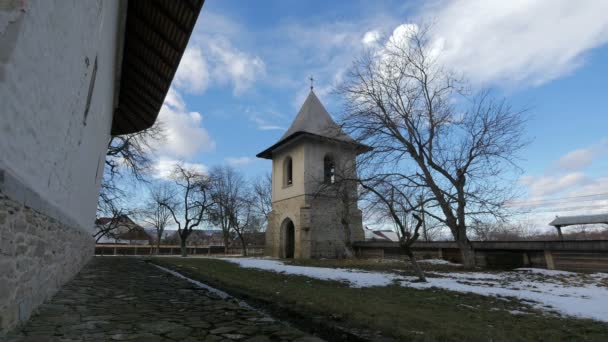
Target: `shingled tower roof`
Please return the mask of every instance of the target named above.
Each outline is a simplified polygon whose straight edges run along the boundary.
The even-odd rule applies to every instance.
[[[306,136],[332,140],[344,143],[355,145],[362,152],[369,150],[370,148],[357,142],[345,133],[344,133],[340,127],[331,117],[315,94],[312,88],[309,94],[298,113],[293,123],[279,141],[264,151],[258,154],[257,157],[271,159],[273,151],[282,145],[299,137]]]

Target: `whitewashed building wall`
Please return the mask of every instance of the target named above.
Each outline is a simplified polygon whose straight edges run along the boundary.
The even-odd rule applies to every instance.
[[[14,1],[0,1],[0,328],[6,330],[27,319],[34,309],[74,275],[94,253],[92,233],[97,201],[116,98],[120,60],[126,4],[117,0],[91,1],[40,0]]]

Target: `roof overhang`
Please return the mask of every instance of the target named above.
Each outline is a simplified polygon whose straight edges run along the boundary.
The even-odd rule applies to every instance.
[[[127,15],[125,27],[123,55],[120,70],[120,81],[117,105],[113,117],[111,134],[116,135],[132,133],[149,128],[154,124],[170,86],[205,0],[183,0],[179,1],[165,0],[128,0]]]
[[[351,146],[355,148],[357,154],[365,153],[372,150],[373,148],[364,144],[347,142],[343,140],[330,138],[323,136],[307,132],[299,131],[281,140],[265,150],[257,154],[256,157],[261,158],[268,159],[272,159],[273,152],[287,145],[295,143],[297,141],[307,138],[311,138],[317,140],[326,141],[334,143],[338,143]]]
[[[608,214],[599,214],[595,215],[587,215],[567,216],[557,217],[548,224],[555,227],[560,227],[573,225],[586,224],[608,224]]]

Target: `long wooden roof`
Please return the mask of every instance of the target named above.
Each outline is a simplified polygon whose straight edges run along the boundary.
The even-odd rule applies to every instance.
[[[115,135],[131,133],[143,130],[152,126],[157,117],[186,47],[205,0],[128,0],[122,64],[120,74],[120,87],[117,107],[114,113],[111,134]]]

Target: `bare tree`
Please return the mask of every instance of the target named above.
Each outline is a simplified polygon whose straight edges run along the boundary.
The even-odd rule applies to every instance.
[[[237,237],[241,243],[242,251],[242,256],[247,256],[247,244],[245,238],[245,233],[252,233],[255,231],[259,216],[256,215],[253,199],[246,194],[242,194],[231,201],[229,201],[225,211],[228,215],[231,229],[236,233]]]
[[[403,252],[408,258],[414,269],[414,270],[420,281],[425,282],[427,281],[413,253],[411,246],[417,241],[420,236],[420,229],[423,225],[423,221],[419,215],[420,211],[422,207],[420,202],[412,202],[416,197],[413,190],[404,193],[399,189],[394,187],[393,183],[385,179],[381,180],[376,179],[372,183],[371,181],[361,182],[362,187],[368,192],[367,200],[371,202],[373,207],[382,211],[380,212],[388,212],[390,218],[398,228],[399,244]]]
[[[535,225],[533,221],[519,219],[517,222],[485,222],[475,218],[472,221],[470,227],[477,240],[484,241],[511,241],[526,240],[533,236],[532,230],[533,231]]]
[[[155,254],[159,253],[161,241],[166,227],[167,227],[172,217],[171,212],[168,208],[170,207],[175,208],[177,203],[171,200],[175,198],[174,191],[166,184],[158,184],[150,187],[149,198],[145,208],[142,213],[142,220],[155,229],[156,233],[156,243]]]
[[[120,206],[126,194],[124,187],[116,182],[122,180],[129,179],[139,183],[145,183],[148,181],[147,177],[152,167],[152,163],[154,150],[153,143],[164,140],[165,138],[164,129],[161,123],[157,123],[151,127],[142,131],[131,134],[112,136],[108,145],[99,198],[98,199],[98,216],[110,216],[115,208]]]
[[[432,196],[425,204],[424,215],[435,219],[448,227],[460,249],[465,267],[470,268],[475,266],[474,251],[467,235],[467,219],[476,216],[504,216],[504,203],[510,198],[509,184],[499,177],[506,176],[508,170],[516,169],[516,153],[524,147],[522,112],[513,110],[506,101],[494,99],[487,90],[470,96],[466,93],[467,83],[442,67],[437,50],[430,47],[428,28],[411,28],[402,39],[390,39],[384,48],[369,52],[355,62],[338,90],[344,99],[346,111],[342,118],[343,126],[361,142],[375,149],[365,156],[364,163],[374,164],[373,173],[368,174],[369,179],[390,177],[399,187],[425,188]]]
[[[152,166],[152,154],[154,150],[153,143],[166,139],[162,123],[158,122],[150,128],[138,132],[129,134],[112,136],[109,142],[106,157],[106,167],[112,179],[117,175],[125,175],[125,171],[135,179],[139,181],[145,181],[148,173]]]
[[[254,180],[252,188],[254,205],[257,210],[264,218],[264,225],[266,225],[268,220],[269,215],[272,210],[272,177],[270,173],[267,173],[262,176],[257,178]]]
[[[119,187],[113,180],[108,180],[104,174],[101,185],[100,192],[98,199],[97,212],[97,218],[104,217],[111,217],[115,216],[116,212],[122,210],[118,208],[122,205],[122,204],[125,194],[124,190]]]
[[[136,226],[128,217],[135,214],[137,212],[124,209],[123,208],[111,207],[110,210],[111,214],[105,217],[97,217],[95,224],[95,230],[93,234],[96,243],[99,243],[100,240],[105,237],[109,237],[114,239],[118,239],[120,234],[125,234],[132,231]]]
[[[234,205],[239,194],[240,188],[245,186],[245,182],[242,176],[229,166],[219,166],[213,168],[210,173],[210,177],[212,184],[212,196],[214,203],[211,213],[211,221],[215,224],[219,226],[222,231],[224,242],[225,252],[226,254],[231,240],[231,233],[230,208]]]
[[[227,247],[231,236],[234,233],[241,243],[243,256],[247,254],[245,234],[254,232],[259,230],[260,223],[263,210],[267,210],[268,207],[259,208],[267,198],[259,198],[258,195],[268,195],[265,189],[252,190],[240,173],[228,166],[215,167],[211,172],[211,177],[213,185],[212,195],[215,204],[213,208],[212,220],[222,228],[225,244]]]
[[[181,256],[186,258],[187,254],[186,242],[187,244],[187,239],[194,229],[202,224],[206,214],[213,204],[210,193],[210,182],[209,177],[194,169],[185,167],[178,164],[174,168],[172,176],[176,187],[175,197],[169,196],[161,200],[160,204],[168,209],[173,219],[177,226],[177,232],[180,238]]]
[[[424,215],[425,203],[429,200],[422,197],[425,195],[409,195],[414,197],[409,199],[418,213],[422,223],[420,234],[420,239],[425,242],[429,242],[437,239],[438,236],[444,226],[439,222],[431,217]],[[377,201],[369,201],[369,198],[363,198],[367,200],[367,210],[372,212],[378,224],[387,224],[387,219],[394,226],[394,230],[400,239],[401,236],[401,232],[399,227],[392,218],[392,215],[389,208],[377,205]],[[395,211],[399,215],[400,219],[410,231],[413,230],[413,226],[416,222],[412,215],[413,213],[412,209]],[[403,205],[401,208],[405,208]]]

